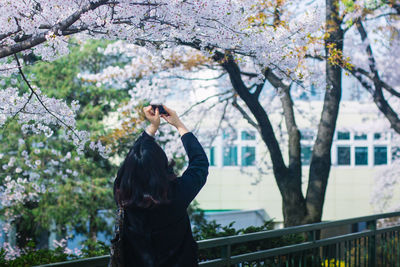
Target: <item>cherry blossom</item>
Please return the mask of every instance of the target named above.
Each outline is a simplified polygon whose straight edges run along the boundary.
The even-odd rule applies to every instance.
[[[297,48],[306,44],[310,33],[316,31],[320,25],[319,15],[312,10],[301,15],[281,26],[271,27],[264,19],[260,20],[258,15],[270,6],[264,1],[215,0],[211,1],[187,0],[130,1],[126,0],[116,1],[99,0],[95,1],[82,0],[70,1],[30,1],[16,0],[1,2],[0,31],[0,74],[5,75],[19,71],[20,67],[11,56],[17,52],[28,54],[33,52],[44,60],[51,60],[68,53],[68,42],[72,34],[79,43],[89,38],[107,38],[113,40],[120,39],[132,44],[139,44],[146,49],[146,54],[158,55],[162,49],[184,45],[197,48],[204,56],[211,57],[214,51],[225,51],[234,52],[243,63],[252,65],[259,74],[258,79],[262,78],[262,70],[269,66],[279,66],[283,73],[296,76],[299,63],[304,56]],[[69,107],[64,101],[47,97],[40,92],[40,88],[31,88],[31,92],[20,96],[18,88],[8,88],[0,91],[0,127],[9,119],[15,116],[23,125],[24,131],[42,132],[52,136],[50,125],[57,125],[65,129],[67,139],[73,141],[80,152],[89,140],[89,133],[76,129],[74,118],[78,107],[78,103],[71,103]],[[121,79],[121,69],[110,67],[103,75],[107,77],[117,76]],[[125,77],[145,70],[133,69],[133,65],[124,70]],[[108,150],[99,143],[90,147],[98,150],[105,157]],[[142,64],[146,68],[156,67],[153,71],[157,70],[157,60],[151,64]],[[144,80],[138,89],[145,90],[146,85]],[[138,52],[145,50],[138,48]],[[35,122],[28,125],[28,121]]]

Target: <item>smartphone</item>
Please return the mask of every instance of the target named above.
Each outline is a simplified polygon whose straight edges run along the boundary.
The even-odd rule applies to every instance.
[[[153,104],[151,105],[154,112],[155,112],[156,108],[158,108],[160,116],[162,114],[169,115],[166,111],[162,105],[163,104]]]

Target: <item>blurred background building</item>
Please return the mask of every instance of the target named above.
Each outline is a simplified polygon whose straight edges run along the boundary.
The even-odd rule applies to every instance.
[[[384,119],[380,118],[374,104],[363,104],[353,101],[344,101],[341,106],[331,153],[332,163],[327,189],[322,220],[337,220],[376,213],[371,203],[371,195],[374,185],[374,179],[381,171],[390,166],[399,153],[399,146],[394,140],[394,135],[384,124]],[[210,169],[207,183],[196,199],[211,218],[213,212],[234,211],[240,224],[245,226],[239,211],[244,211],[243,216],[247,216],[250,210],[261,210],[265,220],[272,219],[279,224],[283,221],[281,196],[271,169],[268,165],[270,161],[265,145],[257,131],[239,117],[237,124],[227,133],[223,131],[216,138],[212,146],[206,148],[210,163]],[[298,111],[302,109],[301,105],[311,107],[311,113],[297,122],[301,132],[301,153],[303,168],[303,193],[305,194],[312,148],[316,137],[315,132],[318,121],[313,121],[311,117],[313,112],[318,117],[323,102],[317,101],[301,103]],[[218,216],[214,216],[220,224],[230,223]],[[284,123],[282,129],[282,142],[285,142]],[[252,225],[253,221],[249,216],[248,225]],[[283,155],[287,154],[282,144]],[[278,114],[274,119],[279,120]],[[261,169],[260,165],[266,166]]]

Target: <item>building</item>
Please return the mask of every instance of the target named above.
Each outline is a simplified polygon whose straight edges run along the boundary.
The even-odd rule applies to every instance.
[[[394,140],[395,134],[389,130],[385,117],[381,117],[374,103],[362,104],[357,102],[343,101],[341,105],[335,135],[331,152],[332,163],[323,212],[323,220],[337,220],[376,213],[370,203],[371,193],[374,187],[375,177],[394,160],[399,152],[399,148]],[[266,147],[256,130],[243,120],[237,123],[234,130],[229,133],[223,133],[216,138],[212,147],[206,148],[211,166],[207,183],[196,199],[205,211],[223,210],[252,210],[263,209],[266,213],[266,218],[272,218],[279,223],[283,221],[281,197],[272,172],[268,167],[270,160]],[[296,103],[309,112],[309,116],[296,115],[297,124],[301,130],[302,159],[303,167],[303,194],[307,188],[309,164],[319,118],[323,103],[319,101]],[[283,133],[280,143],[283,154],[288,154],[285,150],[285,133]],[[279,119],[279,115],[274,114],[270,119],[275,122]],[[265,164],[264,171],[260,172],[260,165]],[[311,118],[314,113],[316,119]]]

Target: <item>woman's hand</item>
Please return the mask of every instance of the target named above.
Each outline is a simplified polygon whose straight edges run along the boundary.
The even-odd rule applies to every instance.
[[[163,105],[164,109],[167,111],[168,115],[162,114],[161,113],[161,117],[167,121],[170,124],[177,128],[178,131],[181,136],[190,131],[188,131],[188,130],[181,121],[176,113],[177,112]]]
[[[151,124],[146,128],[147,133],[151,135],[155,135],[156,131],[157,131],[160,124],[160,116],[158,108],[155,109],[155,111],[153,110],[151,104],[150,106],[144,107],[143,110],[146,118],[148,119]]]

